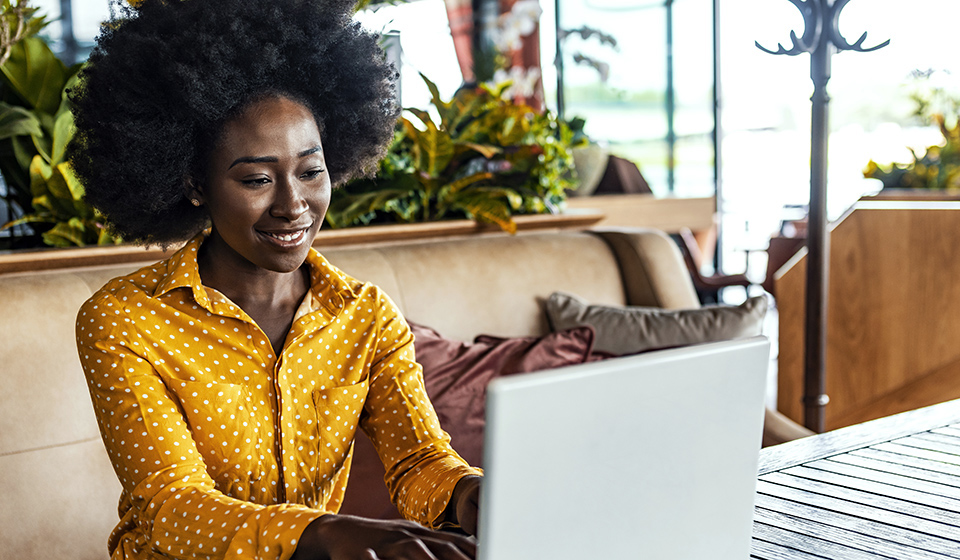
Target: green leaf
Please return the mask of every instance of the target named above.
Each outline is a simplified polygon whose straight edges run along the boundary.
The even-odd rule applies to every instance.
[[[46,182],[52,176],[52,167],[44,160],[38,156],[34,156],[29,165],[30,182],[31,192],[34,198],[45,194],[49,191],[46,186]]]
[[[15,158],[21,169],[25,171],[29,170],[31,163],[36,151],[33,147],[33,137],[28,138],[22,137],[12,137],[11,142]]]
[[[441,118],[441,125],[447,125],[453,114],[452,107],[452,103],[443,102],[440,96],[439,91],[435,83],[428,79],[424,74],[420,73],[421,78],[422,78],[430,91],[432,104],[436,107]]]
[[[36,155],[31,166],[31,189],[34,194],[33,205],[35,209],[44,209],[48,211],[59,220],[67,220],[79,216],[84,217],[87,206],[83,203],[78,210],[77,200],[60,166],[66,167],[67,163],[52,168]]]
[[[24,108],[0,102],[0,140],[16,136],[26,136],[30,135],[43,136],[43,132],[41,128],[40,122],[34,114]]]
[[[458,148],[461,146],[479,153],[488,159],[492,159],[503,152],[502,148],[492,145],[487,145],[470,142],[462,142],[458,144]]]
[[[479,182],[492,179],[494,175],[488,172],[480,172],[464,177],[444,186],[440,187],[437,197],[437,218],[441,217],[445,215],[448,209],[457,207],[458,198],[460,197],[463,190],[475,185]]]
[[[501,187],[479,187],[473,191],[492,197],[497,197],[505,199],[512,209],[517,210],[523,205],[524,199],[519,193],[512,189]]]
[[[408,108],[404,109],[415,115],[419,118],[419,120],[425,124],[428,122],[432,122],[432,119],[428,112],[415,108]]]
[[[51,163],[55,165],[61,163],[64,158],[67,145],[74,134],[74,121],[72,112],[68,111],[63,111],[56,119],[53,132],[52,144]]]
[[[38,214],[30,214],[4,224],[0,226],[0,230],[6,229],[14,226],[32,223],[55,223],[55,220],[48,216],[42,216]]]
[[[43,136],[30,136],[34,149],[34,153],[39,154],[46,162],[51,163],[51,154],[53,146],[52,140],[49,136],[45,135]]]
[[[38,37],[29,37],[12,46],[10,58],[0,68],[7,82],[31,109],[52,115],[56,113],[61,103],[63,89],[67,79],[67,70],[62,61],[58,59],[44,41]]]
[[[68,162],[62,162],[56,165],[56,172],[61,175],[69,190],[74,201],[82,201],[84,193],[85,192],[82,184],[77,178],[72,170],[72,168]]]
[[[122,243],[122,238],[116,236],[111,235],[107,228],[97,224],[99,227],[99,233],[97,241],[97,245],[116,245]]]
[[[457,180],[443,187],[442,192],[449,194],[455,194],[467,187],[475,184],[480,181],[492,179],[494,175],[488,172],[480,172]]]
[[[335,207],[331,207],[326,218],[328,224],[333,228],[347,227],[356,224],[361,217],[379,210],[385,210],[391,202],[401,198],[408,197],[414,189],[410,187],[406,188],[393,188],[357,194],[347,194]]]
[[[431,178],[438,178],[450,162],[454,154],[454,145],[452,140],[446,132],[441,130],[431,121],[425,122],[426,130],[419,132],[416,137],[413,152],[414,158],[417,162],[417,167],[420,172]]]
[[[476,220],[495,224],[505,231],[512,234],[516,233],[516,225],[511,216],[510,210],[506,201],[500,198],[493,198],[482,192],[473,192],[469,195],[458,199],[456,206],[465,211]]]
[[[64,112],[69,112],[72,107],[72,103],[69,98],[70,91],[78,85],[79,79],[79,72],[85,63],[77,63],[67,69],[66,73],[67,79],[62,90],[60,104],[55,116],[58,116]]]
[[[83,223],[76,219],[72,219],[66,222],[59,222],[50,230],[42,234],[42,238],[46,244],[57,247],[82,246],[87,245],[85,238],[86,229]]]

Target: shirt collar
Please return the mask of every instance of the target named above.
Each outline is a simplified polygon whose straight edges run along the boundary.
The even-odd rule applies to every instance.
[[[211,306],[209,297],[202,285],[199,273],[197,258],[198,250],[206,236],[205,233],[200,233],[188,242],[178,251],[168,259],[166,272],[157,287],[156,297],[160,297],[177,288],[185,288],[191,291],[195,300],[202,306],[209,310]]]
[[[324,308],[334,316],[343,309],[345,297],[357,298],[359,283],[346,275],[330,263],[315,249],[311,248],[305,262],[309,265],[311,282],[310,291],[312,296],[309,302],[310,311],[315,311]],[[178,251],[167,260],[166,272],[157,287],[155,295],[159,297],[177,288],[184,288],[190,290],[195,301],[204,308],[212,311],[210,296],[202,284],[197,261],[198,251],[206,237],[206,233],[201,233],[189,241]]]

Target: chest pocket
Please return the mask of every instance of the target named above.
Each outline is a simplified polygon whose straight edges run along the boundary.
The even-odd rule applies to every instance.
[[[176,389],[191,432],[206,465],[208,472],[215,482],[217,489],[226,494],[243,499],[250,495],[250,486],[260,478],[261,436],[261,426],[248,401],[248,394],[242,385],[221,383],[186,383]]]
[[[323,503],[329,497],[333,484],[351,449],[368,391],[370,382],[365,380],[357,384],[312,391],[312,396],[317,416],[317,425],[318,457],[316,479],[316,487],[321,491]]]

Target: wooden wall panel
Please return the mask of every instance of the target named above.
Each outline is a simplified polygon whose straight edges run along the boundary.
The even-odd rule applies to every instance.
[[[893,203],[861,202],[847,217],[834,226],[831,237],[827,356],[827,393],[831,399],[826,411],[826,426],[832,429],[960,397],[960,206],[955,203]],[[778,309],[780,314],[779,411],[802,423],[804,295],[805,289],[805,258],[801,256],[779,273],[776,283]]]

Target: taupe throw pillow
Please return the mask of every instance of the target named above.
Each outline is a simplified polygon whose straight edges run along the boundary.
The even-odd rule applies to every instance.
[[[596,332],[594,350],[619,355],[633,354],[644,351],[726,340],[760,335],[767,304],[765,297],[761,296],[752,297],[739,306],[716,305],[694,309],[674,310],[646,307],[626,307],[590,304],[577,296],[556,292],[549,297],[544,307],[554,332],[584,325],[591,325]]]

